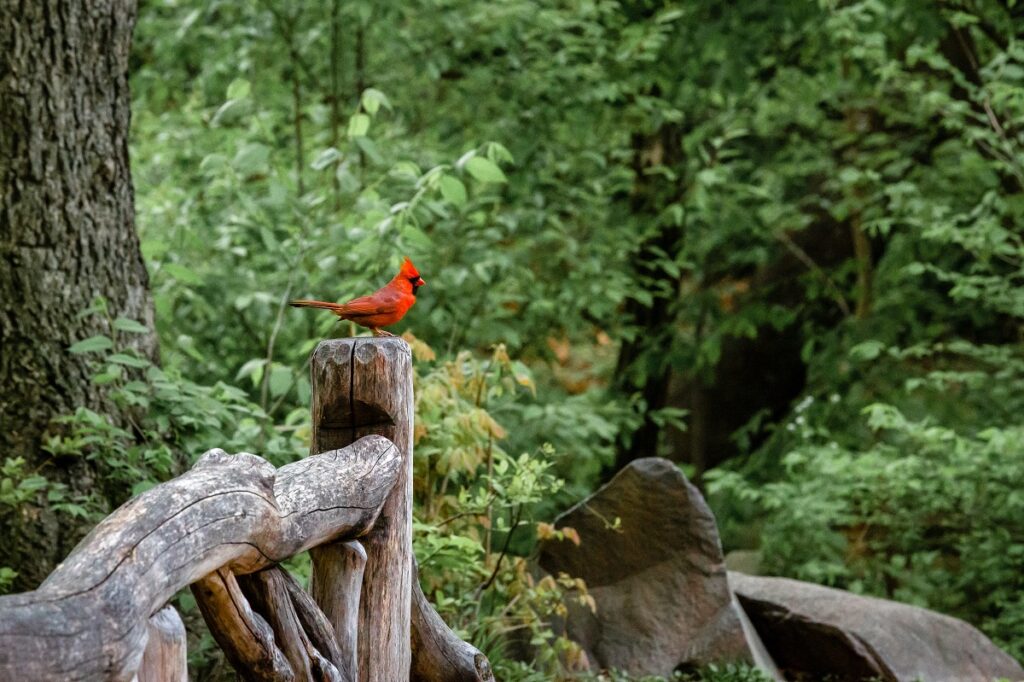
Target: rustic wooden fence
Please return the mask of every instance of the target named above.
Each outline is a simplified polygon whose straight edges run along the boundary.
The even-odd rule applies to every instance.
[[[168,602],[178,590],[190,585],[210,631],[243,680],[486,682],[494,679],[485,655],[461,640],[446,626],[420,590],[411,544],[413,394],[409,346],[396,337],[323,341],[312,355],[312,444],[310,457],[277,469],[257,455],[210,450],[188,472],[132,499],[100,523],[34,592],[0,597],[0,681],[138,680],[142,682],[187,680],[185,633],[180,616]],[[279,563],[308,549],[312,558],[312,574],[308,593]]]

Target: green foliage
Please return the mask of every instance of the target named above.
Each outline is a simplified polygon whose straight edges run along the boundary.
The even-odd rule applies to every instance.
[[[137,321],[120,318],[106,320],[111,336],[98,335],[69,347],[71,353],[89,354],[94,371],[90,381],[106,389],[108,399],[123,411],[124,423],[113,423],[108,416],[83,407],[74,413],[55,420],[56,432],[48,438],[43,448],[53,457],[52,465],[64,465],[80,457],[94,463],[98,483],[88,496],[69,499],[66,485],[49,481],[43,472],[26,472],[22,458],[7,458],[0,481],[0,505],[12,508],[43,500],[52,510],[97,521],[127,498],[179,473],[208,449],[219,446],[229,451],[256,450],[279,466],[300,457],[308,446],[295,435],[299,427],[293,422],[275,426],[263,411],[249,401],[246,392],[220,381],[209,387],[183,378],[177,369],[161,369],[123,343],[125,334],[143,333],[147,329]],[[104,315],[105,305],[99,300],[87,314]]]
[[[1021,491],[1021,472],[1024,468],[1021,427],[993,428],[968,435],[935,424],[932,419],[912,420],[892,405],[875,404],[866,408],[867,423],[877,440],[869,449],[851,450],[814,433],[804,433],[805,444],[790,451],[782,460],[786,476],[777,482],[753,485],[734,472],[709,472],[714,495],[729,495],[756,506],[762,515],[761,544],[765,571],[892,598],[956,615],[979,625],[1011,654],[1021,658],[1020,625],[1024,620],[1024,604],[1019,597],[1024,588],[1018,568],[1024,556],[1024,495]]]
[[[733,436],[742,459],[707,477],[725,542],[730,547],[759,547],[773,571],[931,606],[969,619],[1020,657],[1024,652],[1021,588],[1021,458],[1024,177],[1024,16],[1015,3],[858,0],[756,3],[413,0],[398,4],[170,0],[141,4],[133,57],[133,165],[142,249],[151,274],[161,346],[160,367],[126,349],[123,339],[144,329],[133,320],[107,320],[107,330],[68,349],[94,359],[94,379],[129,416],[117,424],[84,409],[64,419],[48,447],[58,465],[86,458],[99,468],[97,491],[80,500],[12,455],[0,470],[0,513],[12,518],[31,504],[51,504],[61,513],[95,515],[176,472],[208,447],[255,451],[279,464],[301,455],[308,432],[308,355],[319,339],[357,331],[326,314],[286,307],[292,297],[343,300],[379,287],[408,254],[430,283],[400,326],[417,353],[416,542],[424,586],[450,622],[488,652],[504,680],[548,679],[567,674],[578,652],[546,624],[586,590],[563,576],[537,581],[526,568],[538,535],[573,542],[544,521],[594,488],[637,428],[696,425],[695,406],[659,400],[680,386],[728,389],[727,349],[784,334],[803,347],[804,387],[794,405],[762,411]],[[724,667],[684,679],[752,679],[750,670]]]
[[[8,592],[15,578],[17,577],[18,573],[9,567],[0,567],[0,593],[4,593]]]
[[[483,641],[500,640],[502,625],[475,620],[465,600],[493,571],[510,526],[515,556],[530,554],[526,519],[541,519],[591,489],[625,437],[640,425],[688,422],[688,414],[641,397],[666,372],[714,388],[726,345],[776,332],[799,334],[808,374],[803,398],[785,415],[762,413],[735,436],[749,460],[744,476],[721,474],[716,506],[727,544],[761,545],[769,563],[783,572],[924,603],[966,616],[1018,650],[1003,574],[1014,541],[1000,536],[1012,510],[976,509],[988,493],[1008,496],[1021,482],[1012,444],[1019,425],[1019,322],[1024,306],[1020,285],[1022,58],[1018,11],[1010,4],[891,2],[665,3],[417,0],[392,7],[369,3],[163,3],[143,7],[136,38],[134,154],[142,242],[153,276],[166,371],[238,384],[272,421],[300,424],[310,392],[304,364],[315,340],[336,331],[332,317],[283,307],[290,296],[344,299],[380,285],[404,254],[412,255],[430,284],[404,324],[441,357],[420,366],[417,444],[418,547],[434,597],[447,596],[446,614]],[[870,253],[822,263],[802,246],[822,234],[869,239]],[[883,429],[859,415],[875,403],[906,420]],[[872,529],[870,550],[851,551],[856,524]],[[768,274],[787,258],[799,264],[775,280]],[[486,592],[505,591],[506,567]],[[494,356],[499,343],[524,367]],[[944,580],[964,589],[938,595]]]
[[[415,355],[422,359],[416,376],[415,491],[417,507],[415,546],[421,572],[421,583],[448,623],[488,653],[499,678],[516,680],[524,670],[511,656],[513,648],[532,657],[532,671],[552,677],[565,673],[564,664],[579,654],[574,644],[549,628],[552,616],[565,616],[567,599],[595,608],[582,581],[565,576],[534,578],[528,563],[539,512],[564,483],[552,474],[553,446],[544,443],[536,453],[509,454],[504,448],[507,432],[492,415],[499,415],[523,393],[533,390],[533,381],[523,365],[510,359],[503,345],[496,348],[488,360],[479,360],[464,351],[449,361],[432,363],[435,353],[421,341],[409,336]]]
[[[874,271],[876,295],[870,317],[817,335],[810,343],[808,392],[741,474],[737,471],[709,473],[719,517],[725,520],[727,543],[760,543],[766,570],[928,606],[976,623],[1017,658],[1024,656],[1019,567],[1024,551],[1020,490],[1024,481],[1024,453],[1020,451],[1021,361],[1019,342],[1024,296],[1017,272],[1023,262],[1019,133],[1008,133],[1001,121],[1021,117],[1022,53],[1016,40],[1002,47],[999,36],[1010,33],[999,8],[985,2],[950,12],[905,4],[857,2],[834,8],[829,17],[832,33],[847,49],[850,78],[840,86],[888,124],[867,137],[837,136],[847,148],[832,183],[842,198],[832,210],[840,216],[859,215],[863,228],[886,245]],[[958,40],[954,51],[942,36]]]

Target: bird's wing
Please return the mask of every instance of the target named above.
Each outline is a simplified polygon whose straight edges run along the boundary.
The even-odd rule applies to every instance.
[[[395,297],[382,292],[378,292],[374,294],[354,299],[346,303],[341,306],[340,312],[348,317],[366,317],[394,312],[396,308],[397,301]]]

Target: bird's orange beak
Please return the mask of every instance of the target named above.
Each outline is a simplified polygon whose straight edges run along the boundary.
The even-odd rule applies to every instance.
[[[426,283],[421,277],[417,279],[415,283],[417,287],[424,286]]]

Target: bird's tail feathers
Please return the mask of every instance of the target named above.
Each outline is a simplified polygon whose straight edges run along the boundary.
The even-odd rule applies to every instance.
[[[341,304],[329,302],[313,300],[299,299],[301,300],[296,300],[290,301],[289,305],[293,307],[302,307],[326,309],[336,312],[342,309],[343,305]]]

